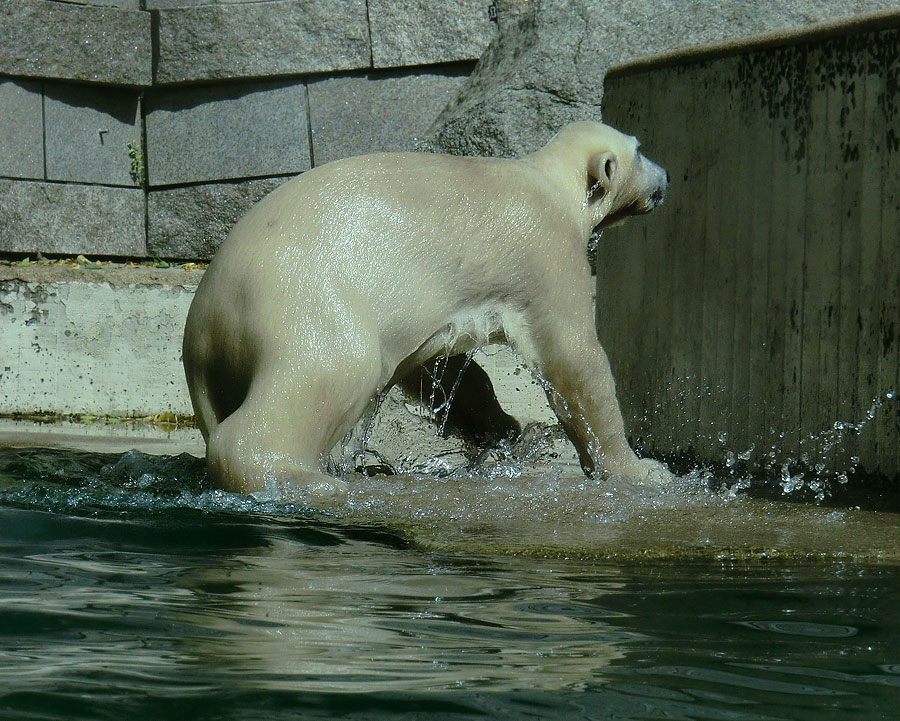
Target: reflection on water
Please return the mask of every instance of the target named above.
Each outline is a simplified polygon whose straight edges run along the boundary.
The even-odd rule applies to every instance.
[[[610,625],[616,614],[591,612],[580,592],[554,581],[552,568],[537,574],[531,565],[422,555],[405,550],[379,548],[376,556],[366,547],[348,543],[322,554],[316,547],[299,549],[290,538],[274,538],[266,549],[227,568],[200,569],[178,580],[195,591],[217,594],[217,605],[184,614],[183,619],[216,633],[190,641],[189,648],[209,668],[217,668],[235,684],[267,689],[348,692],[431,690],[467,687],[501,690],[578,687],[619,655],[617,645],[636,636]],[[592,585],[590,597],[616,585],[613,577]]]
[[[669,489],[592,482],[562,464],[508,474],[509,457],[497,457],[476,474],[358,478],[348,506],[326,513],[210,490],[196,458],[0,449],[0,719],[119,719],[133,715],[211,719],[382,718],[787,719],[867,719],[892,718],[900,700],[900,619],[895,610],[900,581],[895,563],[900,547],[897,518],[889,512],[768,503],[736,495],[698,473]]]

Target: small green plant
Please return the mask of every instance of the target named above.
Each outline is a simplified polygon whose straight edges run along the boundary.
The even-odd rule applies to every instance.
[[[146,183],[146,169],[144,155],[138,142],[132,141],[127,144],[128,154],[131,160],[130,171],[130,176],[135,183],[143,187]]]

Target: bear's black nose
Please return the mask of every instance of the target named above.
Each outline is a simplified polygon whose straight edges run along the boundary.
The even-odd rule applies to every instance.
[[[666,183],[668,184],[670,181],[670,177],[668,171],[666,171]]]

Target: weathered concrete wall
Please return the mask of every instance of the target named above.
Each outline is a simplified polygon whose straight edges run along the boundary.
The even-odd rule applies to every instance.
[[[412,148],[441,109],[450,101],[497,29],[480,1],[280,0],[235,3],[188,0],[93,0],[80,4],[43,0],[0,0],[0,252],[208,258],[236,217],[285,178],[337,157],[380,150]]]
[[[875,22],[728,51],[679,56],[614,71],[606,78],[605,119],[639,136],[648,155],[666,166],[672,178],[667,204],[647,219],[606,232],[598,260],[598,328],[613,365],[631,433],[652,453],[694,453],[707,460],[722,461],[728,451],[777,470],[784,461],[800,460],[824,473],[841,474],[853,468],[900,478],[900,401],[885,396],[900,389],[900,13]],[[884,404],[867,418],[875,402]]]
[[[20,268],[0,266],[0,345],[4,350],[0,366],[0,413],[47,411],[68,414],[143,416],[167,411],[185,415],[192,414],[180,360],[183,329],[188,306],[201,276],[200,271],[139,269],[134,271],[123,268],[112,272],[49,267]]]

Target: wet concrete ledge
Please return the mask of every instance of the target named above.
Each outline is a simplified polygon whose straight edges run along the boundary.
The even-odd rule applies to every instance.
[[[168,411],[180,415],[191,413],[180,362],[181,333],[187,310],[201,272],[178,269],[132,268],[123,266],[94,269],[39,266],[0,266],[0,345],[7,351],[0,367],[0,414],[37,411],[117,416],[146,416]]]
[[[795,503],[766,501],[745,497],[724,506],[669,508],[604,522],[575,518],[556,524],[527,518],[476,527],[447,523],[399,524],[402,533],[418,546],[434,550],[512,554],[524,556],[609,561],[628,563],[718,561],[724,564],[800,562],[811,563],[867,563],[900,564],[900,529],[897,514],[853,509],[832,509]]]

